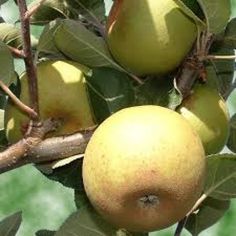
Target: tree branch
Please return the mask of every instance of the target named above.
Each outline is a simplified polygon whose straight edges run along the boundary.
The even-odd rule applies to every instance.
[[[55,126],[55,122],[51,120],[47,120],[41,127],[34,127],[34,129],[30,136],[25,138],[14,144],[4,151],[0,153],[0,174],[17,168],[26,164],[35,163],[40,163],[62,159],[73,155],[80,154],[84,153],[86,147],[95,129],[93,128],[66,136],[48,138],[42,141],[42,140],[47,133],[52,131]]]
[[[56,137],[50,138],[43,140],[40,144],[33,148],[29,150],[28,155],[28,157],[32,163],[39,163],[49,161],[53,161],[61,159],[75,155],[84,153],[87,145],[94,131],[92,130],[86,130],[88,131],[84,131],[72,134],[72,135]]]
[[[50,119],[46,120],[42,123],[37,123],[37,126],[31,125],[30,136],[26,136],[21,140],[7,148],[5,151],[0,152],[0,173],[2,173],[15,168],[19,167],[28,163],[30,163],[30,161],[27,157],[29,150],[34,147],[42,141],[46,134],[50,132],[55,129],[58,125],[58,122],[54,120]]]
[[[23,52],[23,51],[13,47],[9,46],[8,47],[11,52],[13,56],[13,57],[20,58],[25,58],[25,56]]]
[[[39,112],[38,93],[37,76],[36,72],[36,68],[34,64],[33,55],[31,49],[30,29],[30,25],[29,18],[25,17],[26,11],[27,13],[27,8],[26,1],[24,0],[17,0],[19,8],[21,24],[22,37],[23,41],[23,52],[25,56],[24,60],[26,68],[26,74],[27,72],[29,91],[30,103],[32,108],[38,115],[37,117],[32,117],[30,118],[34,120],[37,121],[39,120]]]
[[[199,37],[198,37],[194,46],[192,50],[184,61],[177,74],[176,78],[177,84],[177,86],[183,97],[184,98],[186,98],[189,94],[190,96],[191,89],[193,85],[196,80],[200,79],[203,81],[207,80],[206,79],[206,71],[204,61],[210,59],[207,56],[211,47],[213,40],[212,34],[210,34],[206,31],[207,32],[202,32]]]
[[[30,19],[30,18],[39,8],[45,1],[46,0],[39,0],[38,3],[33,6],[28,10],[25,12],[25,14],[24,18],[26,19]]]
[[[23,39],[23,51],[24,59],[28,81],[30,101],[32,108],[26,106],[14,96],[4,83],[0,84],[2,88],[22,110],[28,113],[30,117],[29,125],[27,131],[24,135],[24,138],[16,143],[10,146],[4,151],[0,153],[0,173],[8,171],[29,163],[40,163],[60,159],[74,155],[84,153],[87,144],[95,128],[93,128],[70,135],[45,139],[46,134],[54,130],[58,124],[57,121],[50,119],[41,122],[40,118],[38,114],[39,110],[38,96],[37,75],[33,55],[31,49],[29,16],[32,11],[28,12],[25,0],[17,0],[20,13],[22,37]]]
[[[176,82],[177,80],[177,87],[179,91],[180,91],[184,98],[188,97],[190,94],[191,89],[194,83],[200,76],[200,71],[201,63],[199,63],[198,58],[194,52],[186,58],[177,75]]]
[[[20,101],[15,95],[3,82],[3,81],[0,80],[0,86],[3,91],[9,96],[14,104],[16,104],[17,107],[22,111],[27,114],[31,117],[35,117],[35,118],[37,117],[37,113],[29,107]]]

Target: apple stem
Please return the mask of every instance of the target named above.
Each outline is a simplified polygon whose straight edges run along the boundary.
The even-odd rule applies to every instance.
[[[14,104],[22,111],[27,114],[31,117],[37,118],[38,115],[37,114],[35,111],[25,104],[18,99],[15,95],[8,87],[7,84],[6,86],[2,80],[0,80],[0,86],[3,91],[9,96]]]

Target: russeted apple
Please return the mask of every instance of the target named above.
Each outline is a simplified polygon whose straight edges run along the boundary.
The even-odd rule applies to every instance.
[[[167,0],[163,1],[157,0],[115,0],[108,17],[107,26],[107,42],[110,50],[115,60],[125,68],[137,75],[148,75],[153,74],[157,75],[164,74],[173,70],[180,64],[192,47],[197,35],[197,27],[194,21],[181,10],[174,0]]]
[[[193,88],[193,92],[190,96],[186,98],[178,109],[178,112],[189,122],[199,135],[201,139],[205,149],[206,154],[212,154],[220,152],[223,148],[227,141],[229,133],[229,112],[226,103],[219,93],[216,89],[206,84],[198,84]]]
[[[187,121],[181,115],[174,111],[163,107],[152,105],[145,105],[122,109],[106,119],[95,131],[87,146],[83,162],[83,181],[87,195],[95,209],[109,222],[118,228],[124,228],[130,231],[139,232],[148,232],[161,229],[169,226],[182,219],[191,208],[199,197],[203,189],[206,161],[203,145],[198,135]]]
[[[93,117],[86,91],[85,79],[83,72],[87,69],[76,62],[59,60],[51,61],[40,62],[37,66],[39,100],[39,105],[42,119],[53,118],[62,120],[62,125],[54,135],[59,135],[71,133],[83,128],[87,128],[94,125]],[[9,142],[17,142],[23,135],[21,131],[25,129],[29,120],[28,116],[21,111],[15,105],[10,102],[6,109],[6,134]],[[20,100],[29,106],[29,97],[27,79],[26,73],[24,73],[20,76],[21,88]]]

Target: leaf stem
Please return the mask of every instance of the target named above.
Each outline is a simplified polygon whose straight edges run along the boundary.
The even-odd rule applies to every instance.
[[[236,55],[207,55],[206,58],[208,60],[231,60],[236,59]]]
[[[128,73],[130,77],[136,81],[139,85],[142,85],[144,82],[137,76],[131,73]]]
[[[193,212],[197,210],[202,203],[208,196],[207,194],[202,194],[201,196],[196,202],[192,208],[188,213],[186,216],[189,217]]]
[[[182,231],[184,227],[185,226],[187,221],[187,217],[186,216],[180,221],[179,222],[177,226],[176,230],[174,234],[174,236],[181,236]]]
[[[182,220],[178,223],[174,236],[181,236],[182,231],[184,228],[190,215],[199,208],[199,207],[202,203],[207,197],[207,194],[202,194],[200,198],[199,198],[191,209]]]

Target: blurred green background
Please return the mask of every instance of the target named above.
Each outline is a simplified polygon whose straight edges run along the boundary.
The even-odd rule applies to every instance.
[[[32,166],[26,166],[19,169],[0,175],[0,219],[17,211],[23,211],[23,222],[17,235],[20,236],[33,236],[36,231],[40,229],[57,229],[64,220],[76,209],[73,200],[73,190],[64,187],[58,183],[49,180],[40,173]],[[223,217],[221,221],[201,234],[203,236],[232,236],[236,235],[236,201],[232,201],[231,207],[227,214]],[[0,8],[0,15],[8,22],[13,22],[17,19],[18,11],[12,0],[9,1]],[[236,91],[229,97],[228,104],[232,115],[236,110]],[[169,236],[173,235],[174,227],[172,228],[154,233],[150,234],[153,236]],[[232,0],[232,16],[236,16],[236,0]],[[39,27],[33,27],[32,33],[37,37],[40,31]],[[111,6],[111,1],[107,0],[107,10]],[[22,65],[17,63],[17,69],[22,71]],[[185,236],[190,235],[185,231],[183,235]]]

